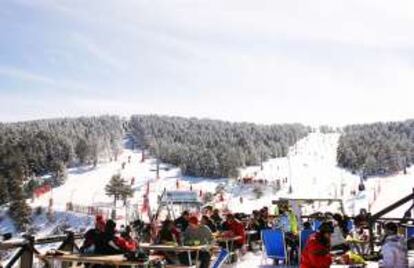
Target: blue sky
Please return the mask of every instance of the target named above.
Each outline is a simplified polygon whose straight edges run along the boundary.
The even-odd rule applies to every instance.
[[[336,124],[414,118],[414,74],[414,5],[413,1],[351,0],[294,0],[290,1],[272,0],[134,0],[113,1],[105,0],[9,0],[0,2],[0,121],[10,121],[52,117],[113,113],[123,115],[138,113],[150,113],[217,118],[235,121],[250,121],[263,123],[301,122],[309,124],[329,123]]]

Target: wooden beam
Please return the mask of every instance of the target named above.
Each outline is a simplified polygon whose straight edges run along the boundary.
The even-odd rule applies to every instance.
[[[409,195],[397,201],[389,206],[374,214],[370,216],[370,221],[375,221],[388,213],[401,206],[410,201],[414,200],[414,192]]]
[[[32,249],[34,245],[34,237],[32,236],[27,236],[25,237],[28,242],[28,244],[23,247],[23,253],[20,258],[20,267],[23,268],[32,268],[33,266],[33,260],[34,256],[33,255],[34,253]]]
[[[21,247],[16,254],[12,257],[6,265],[5,268],[10,268],[14,267],[16,262],[19,260],[22,255],[24,251],[23,247],[22,249]]]

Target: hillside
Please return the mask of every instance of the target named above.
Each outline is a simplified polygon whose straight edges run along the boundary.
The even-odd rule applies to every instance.
[[[348,126],[344,128],[344,132],[339,141],[338,152],[338,165],[344,168],[348,169],[365,177],[379,175],[391,175],[397,172],[405,170],[414,162],[414,120],[406,120],[408,121],[355,125]]]
[[[264,206],[271,206],[271,201],[281,197],[316,198],[328,197],[332,198],[336,197],[344,200],[346,213],[353,215],[358,212],[360,208],[370,208],[374,212],[411,192],[414,185],[413,175],[414,169],[408,169],[408,175],[400,174],[386,178],[369,178],[366,183],[366,192],[357,192],[354,197],[350,192],[356,190],[359,182],[359,177],[336,166],[336,145],[340,134],[329,134],[313,133],[301,140],[289,150],[293,194],[288,193],[289,183],[283,184],[280,191],[275,191],[275,181],[289,176],[289,162],[287,157],[271,159],[264,163],[262,171],[259,166],[251,166],[241,170],[241,174],[248,176],[256,173],[256,177],[268,181],[268,185],[264,186],[243,185],[236,180],[222,179],[208,179],[197,177],[183,177],[179,168],[162,164],[159,179],[155,177],[155,159],[148,159],[141,163],[141,152],[136,150],[124,149],[117,162],[99,163],[96,168],[91,167],[70,169],[66,183],[41,196],[28,204],[33,208],[40,206],[47,207],[49,203],[49,199],[53,197],[53,209],[57,214],[58,219],[55,224],[51,223],[40,233],[44,234],[56,228],[56,225],[76,223],[73,227],[77,229],[85,228],[91,224],[91,220],[86,213],[65,212],[66,202],[85,207],[92,206],[99,207],[108,216],[110,212],[112,199],[105,195],[104,188],[112,175],[119,172],[128,182],[134,177],[134,196],[130,201],[130,210],[126,211],[119,201],[117,211],[119,223],[123,223],[126,217],[134,217],[134,213],[140,212],[143,205],[143,197],[149,185],[149,194],[150,206],[152,210],[156,209],[158,195],[166,188],[170,190],[175,189],[178,180],[180,189],[192,189],[203,194],[207,192],[215,193],[218,186],[223,189],[223,200],[218,193],[214,198],[214,204],[218,207],[227,208],[235,212],[244,212],[249,213],[254,209]],[[13,230],[7,218],[0,223],[2,232]],[[402,216],[404,209],[399,209],[388,216]],[[35,224],[44,226],[44,221],[35,217]],[[331,209],[330,207],[315,208],[322,211]],[[124,169],[120,168],[123,162],[127,163]]]
[[[237,168],[258,164],[270,158],[286,156],[289,147],[293,145],[300,139],[306,136],[310,129],[300,124],[266,125],[262,125],[250,123],[235,123],[218,120],[160,116],[154,115],[149,116],[137,115],[131,117],[129,125],[132,133],[140,148],[148,149],[163,162],[169,163],[180,167],[184,175],[215,178],[224,177],[238,177]]]

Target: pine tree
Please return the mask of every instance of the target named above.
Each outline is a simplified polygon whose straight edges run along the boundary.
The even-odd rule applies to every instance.
[[[112,176],[110,181],[109,182],[105,187],[106,195],[111,196],[113,196],[114,200],[114,206],[116,205],[116,201],[120,199],[126,192],[125,186],[126,184],[124,179],[122,179],[120,174],[117,174]]]
[[[124,181],[124,183],[121,193],[121,197],[124,202],[124,205],[126,205],[127,199],[133,196],[133,190],[130,184],[129,184]]]
[[[87,162],[89,153],[89,148],[85,138],[81,138],[76,145],[75,150],[75,152],[81,164],[85,164]]]
[[[0,173],[0,205],[4,204],[4,203],[8,202],[9,199],[9,195],[7,189],[7,183],[6,178],[2,175]]]
[[[374,156],[370,155],[369,154],[365,160],[364,169],[364,173],[368,175],[375,174],[375,173],[377,169],[377,161]]]
[[[54,165],[53,170],[54,175],[53,180],[54,186],[59,186],[64,184],[67,178],[67,169],[64,163],[63,162],[59,162]]]
[[[24,172],[22,166],[17,163],[10,172],[9,185],[8,184],[9,193],[11,193],[10,199],[11,199],[9,210],[10,215],[13,219],[15,221],[16,225],[19,229],[24,230],[26,226],[30,223],[31,210],[29,206],[26,204],[26,200],[22,188],[24,177]]]

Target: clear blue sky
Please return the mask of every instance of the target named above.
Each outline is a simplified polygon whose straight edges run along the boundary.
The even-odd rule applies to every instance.
[[[151,113],[218,118],[236,121],[248,121],[274,123],[299,121],[305,123],[342,123],[414,118],[414,1],[352,0],[294,0],[290,1],[272,0],[134,0],[113,1],[104,0],[9,0],[0,2],[0,121],[24,120],[37,118],[112,113],[127,115],[135,113]]]

